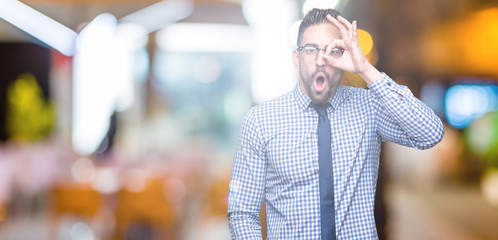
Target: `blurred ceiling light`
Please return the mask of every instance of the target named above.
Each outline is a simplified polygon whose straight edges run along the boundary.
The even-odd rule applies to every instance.
[[[98,16],[83,29],[77,40],[77,53],[74,60],[74,79],[72,140],[74,149],[80,154],[87,155],[93,153],[106,136],[110,123],[110,118],[114,111],[121,112],[128,110],[133,104],[135,100],[135,81],[139,81],[145,77],[137,77],[137,72],[143,71],[143,66],[148,63],[148,58],[144,57],[145,48],[148,41],[148,33],[156,30],[190,15],[193,9],[193,2],[189,0],[170,0],[159,2],[120,19],[120,25],[113,15],[104,13]],[[138,69],[142,65],[142,70]]]
[[[275,30],[279,30],[272,27],[280,27],[283,25],[289,24],[289,21],[294,21],[296,17],[294,13],[298,10],[297,6],[293,1],[283,0],[274,0],[270,1],[264,0],[242,0],[242,8],[244,17],[251,27],[256,28],[263,28]]]
[[[133,104],[135,100],[135,81],[142,81],[137,77],[137,72],[140,71],[139,66],[148,64],[148,58],[140,58],[140,52],[145,50],[149,38],[145,28],[138,24],[132,23],[120,23],[117,27],[113,39],[113,51],[112,56],[113,60],[110,65],[110,71],[112,71],[114,76],[114,82],[108,86],[114,89],[116,100],[115,98],[116,110],[119,112],[123,112],[129,109]]]
[[[185,52],[249,52],[252,48],[252,33],[250,28],[244,25],[226,24],[191,23],[190,23],[177,23],[157,31],[156,40],[158,47],[166,51]]]
[[[115,42],[119,45],[119,49],[134,50],[138,49],[146,45],[148,41],[148,34],[146,30],[142,25],[135,23],[118,23],[114,36]]]
[[[117,19],[111,14],[107,13],[103,13],[95,17],[91,22],[86,25],[80,33],[77,39],[76,44],[77,49],[94,47],[98,46],[102,46],[102,40],[106,41],[107,44],[112,37],[117,26]],[[102,48],[94,51],[106,50],[106,47],[100,47]]]
[[[128,110],[133,104],[135,100],[135,91],[134,86],[137,66],[148,64],[139,61],[147,61],[147,59],[137,57],[141,50],[145,51],[145,47],[148,41],[148,35],[145,29],[138,24],[130,23],[117,24],[117,20],[112,14],[101,14],[83,29],[77,42],[77,52],[74,58],[73,129],[73,147],[79,153],[85,155],[93,153],[105,139],[110,123],[110,119],[114,111],[121,112]]]
[[[65,55],[71,57],[74,53],[75,41],[77,37],[77,33],[34,9],[16,0],[0,0],[0,18],[2,18],[8,22],[36,38]]]
[[[77,52],[74,58],[73,81],[73,108],[72,143],[76,152],[85,155],[93,153],[98,147],[100,143],[105,136],[109,127],[110,117],[116,106],[115,94],[118,84],[115,83],[116,78],[111,70],[111,66],[113,62],[112,48],[114,45],[113,39],[117,26],[117,20],[112,14],[101,14],[91,21],[81,33],[77,41]]]
[[[152,32],[164,27],[169,24],[175,22],[184,18],[188,16],[192,13],[194,6],[192,0],[164,0],[138,11],[131,14],[120,19],[121,22],[129,22],[141,25],[148,31],[146,32]]]
[[[255,103],[260,103],[282,94],[292,89],[296,82],[296,72],[292,62],[292,51],[295,43],[289,44],[289,30],[298,17],[298,7],[296,1],[280,0],[274,0],[270,1],[262,0],[244,0],[242,4],[244,16],[254,32],[254,47],[252,55],[252,62],[251,91],[252,97]]]
[[[337,7],[339,2],[339,0],[306,0],[303,5],[302,11],[305,16],[311,9],[316,8],[322,9],[331,8],[333,9]]]

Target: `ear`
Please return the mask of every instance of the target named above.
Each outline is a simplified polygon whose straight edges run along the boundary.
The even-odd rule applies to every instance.
[[[299,68],[299,51],[296,49],[294,49],[293,52],[293,61],[294,65],[298,70]]]

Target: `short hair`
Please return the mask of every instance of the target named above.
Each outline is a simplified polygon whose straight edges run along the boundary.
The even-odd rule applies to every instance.
[[[302,35],[308,26],[314,25],[322,23],[329,23],[329,22],[326,17],[327,15],[331,15],[332,17],[337,18],[340,14],[340,12],[334,9],[322,9],[314,8],[308,12],[303,19],[300,24],[299,29],[297,40],[297,46],[301,46],[300,45],[302,39]]]

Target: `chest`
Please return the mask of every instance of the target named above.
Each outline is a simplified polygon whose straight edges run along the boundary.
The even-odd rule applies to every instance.
[[[267,142],[267,161],[270,177],[275,177],[299,185],[299,183],[305,184],[316,179],[318,171],[318,137],[317,133],[318,117],[315,112],[310,111],[301,114],[295,117],[282,119],[279,121],[275,122],[272,134],[268,135]],[[351,168],[356,164],[362,164],[358,160],[362,152],[366,152],[371,142],[376,139],[371,114],[366,108],[351,107],[345,104],[342,108],[328,113],[331,126],[331,144],[332,158],[334,169],[334,176],[338,179],[346,176]]]

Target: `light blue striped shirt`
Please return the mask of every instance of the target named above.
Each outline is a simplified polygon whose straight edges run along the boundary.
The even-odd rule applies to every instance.
[[[296,86],[293,91],[254,107],[248,112],[242,126],[231,174],[229,190],[228,217],[232,239],[262,239],[259,215],[263,199],[266,201],[267,225],[267,239],[295,240],[300,239],[320,239],[319,181],[317,136],[318,114],[310,105],[311,100]],[[427,149],[438,143],[442,138],[444,131],[441,121],[430,108],[416,98],[407,87],[399,85],[383,73],[383,78],[368,85],[368,89],[340,86],[330,101],[330,105],[327,110],[331,125],[331,143],[334,177],[335,215],[337,239],[377,239],[374,215],[374,198],[378,173],[381,142],[389,141],[420,149]]]

